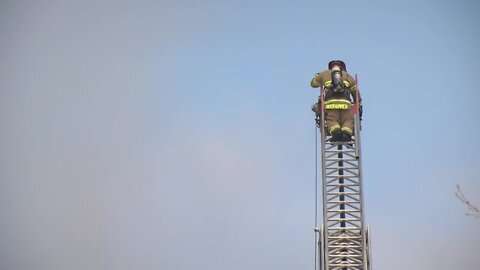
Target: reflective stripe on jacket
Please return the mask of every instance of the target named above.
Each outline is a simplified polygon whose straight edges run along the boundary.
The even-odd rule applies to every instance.
[[[343,99],[329,99],[324,102],[325,108],[326,109],[344,109],[346,110],[351,108],[351,102],[347,100]]]

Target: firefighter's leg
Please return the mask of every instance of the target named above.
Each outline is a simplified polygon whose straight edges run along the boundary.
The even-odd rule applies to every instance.
[[[350,141],[353,134],[354,126],[354,122],[353,109],[351,108],[347,110],[343,110],[340,114],[341,131],[343,132],[342,139],[344,141]]]
[[[340,110],[332,109],[329,109],[325,110],[325,118],[327,125],[328,132],[332,135],[332,137],[331,141],[338,141],[340,138],[341,133],[340,116]]]

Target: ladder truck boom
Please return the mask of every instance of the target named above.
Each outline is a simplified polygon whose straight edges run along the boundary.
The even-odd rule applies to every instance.
[[[319,228],[315,228],[316,236],[318,240],[318,252],[315,263],[317,270],[372,270],[371,263],[370,233],[364,219],[363,183],[361,149],[360,123],[358,91],[357,92],[356,104],[354,104],[354,131],[351,141],[332,141],[332,136],[328,133],[325,122],[325,114],[324,103],[325,89],[321,86],[317,114],[317,125],[321,133],[322,197],[323,222]]]

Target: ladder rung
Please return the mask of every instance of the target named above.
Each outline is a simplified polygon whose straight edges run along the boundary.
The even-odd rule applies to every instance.
[[[347,167],[343,166],[335,166],[331,168],[327,168],[327,170],[337,170],[335,171],[342,170],[358,170],[358,166]]]
[[[350,144],[355,143],[355,140],[353,140],[349,142],[332,142],[328,140],[331,138],[325,140],[325,144],[334,145],[341,145],[346,146],[346,144]]]
[[[351,235],[341,234],[343,235],[333,235],[328,237],[332,237],[332,239],[328,239],[329,241],[327,242],[334,242],[351,241],[362,241],[363,238],[361,236]],[[330,233],[334,233],[336,232],[332,232]],[[331,240],[333,241],[330,241]]]
[[[342,264],[329,264],[331,270],[332,267],[359,267],[363,266],[362,264],[358,264],[357,262],[357,264],[345,263],[346,264],[340,263]]]
[[[353,221],[361,221],[361,219],[359,218],[332,218],[327,220],[328,221],[346,221],[344,222]]]
[[[360,201],[327,201],[327,204],[360,204]]]
[[[337,153],[348,154],[353,153],[354,155],[355,151],[356,150],[352,149],[342,150],[344,149],[340,150],[325,150],[325,153]]]
[[[345,234],[347,231],[350,232],[353,230],[356,230],[360,232],[362,230],[358,227],[332,227],[330,228],[326,228],[330,231],[345,231]],[[343,237],[347,237],[349,235],[344,235],[342,236],[337,236],[341,238]],[[359,236],[354,236],[357,237],[361,237],[361,235],[357,235]]]
[[[327,247],[334,249],[332,248],[339,248],[339,249],[343,248],[348,249],[363,248],[363,245],[346,245],[348,246],[340,245],[331,245]]]
[[[351,184],[344,184],[332,183],[328,183],[330,184],[326,184],[326,186],[331,187],[360,187],[360,184],[355,183]]]
[[[354,208],[354,207],[343,209],[338,209],[338,205],[339,206],[342,204],[338,204],[333,207],[331,207],[325,210],[324,212],[334,212],[355,213],[361,213],[361,209]]]
[[[351,213],[343,213],[334,211],[337,213],[329,213],[330,216],[327,219],[328,222],[332,222],[336,221],[343,222],[343,221],[348,222],[354,222],[352,223],[360,222],[361,220],[360,215],[357,216]],[[351,217],[353,218],[346,218],[347,215]],[[342,216],[339,218],[335,218],[339,216]]]
[[[336,240],[332,242],[330,241],[327,242],[335,245],[339,244],[338,243],[338,242],[342,242],[346,241],[351,242],[356,242],[354,243],[350,243],[350,245],[356,245],[363,247],[363,243],[361,239],[334,239]]]
[[[359,236],[329,236],[330,239],[335,239],[350,240],[360,240],[363,238]]]
[[[327,195],[360,195],[360,192],[327,192]]]
[[[354,258],[359,257],[363,257],[362,253],[361,255],[361,251],[362,247],[360,246],[356,246],[358,247],[350,248],[345,248],[335,249],[329,250],[329,253],[332,254],[331,257],[349,257]],[[346,254],[342,255],[342,253],[347,253],[345,252],[349,252],[348,254],[349,256]]]
[[[342,205],[350,206],[351,207],[357,209],[361,209],[361,205],[360,201],[353,201],[355,202],[349,201],[327,201],[327,208],[330,209],[335,206]],[[336,197],[332,197],[329,199],[338,199],[338,196],[334,196]],[[351,199],[353,199],[352,197]]]
[[[325,175],[330,176],[334,175],[337,176],[358,176],[359,174],[358,170],[354,169],[357,171],[353,171],[349,169],[342,169],[332,168],[328,168],[325,174]]]
[[[345,194],[348,192],[356,192],[356,193],[360,192],[360,187],[357,185],[337,185],[331,184],[327,186],[328,188],[326,191],[327,194],[330,194],[330,192],[339,192],[343,194]],[[339,189],[343,188],[344,190],[342,191]]]
[[[350,240],[357,240],[362,239],[361,229],[355,229],[353,230],[347,230],[349,231],[343,230],[326,230],[329,232],[329,236],[332,237],[336,237],[337,240],[335,241]]]
[[[326,175],[325,178],[339,179],[340,178],[344,179],[347,178],[357,178],[360,176],[357,174],[355,175]]]
[[[326,158],[325,161],[357,161],[357,159],[341,158]]]
[[[350,258],[363,257],[363,255],[361,254],[343,254],[335,255],[331,254],[333,255],[327,255],[330,257],[346,257]]]
[[[347,245],[337,244],[328,245],[327,247],[329,248],[329,253],[334,254],[338,254],[341,252],[348,252],[348,254],[357,254],[357,248],[363,248],[363,244],[359,242],[357,243],[348,243]]]
[[[342,210],[328,210],[325,212],[331,212],[346,213],[360,212],[362,211],[355,209],[353,209],[349,210],[351,209],[345,210],[346,209]]]
[[[358,219],[353,220],[343,219],[331,219],[327,221],[330,222],[335,222],[335,224],[330,224],[329,230],[346,230],[344,229],[350,230],[360,230],[361,226],[358,224],[350,224],[353,222],[358,222],[358,223],[362,220]],[[350,226],[346,227],[331,227],[333,226],[338,224],[336,223],[340,223],[341,222],[348,222]],[[341,225],[343,225],[342,223]]]

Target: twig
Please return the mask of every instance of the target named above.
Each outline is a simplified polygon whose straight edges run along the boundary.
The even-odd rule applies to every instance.
[[[476,218],[480,218],[480,209],[468,200],[465,196],[461,190],[460,185],[457,184],[456,186],[457,190],[455,194],[455,195],[460,201],[468,206],[469,212],[466,213],[466,215],[475,217]]]

